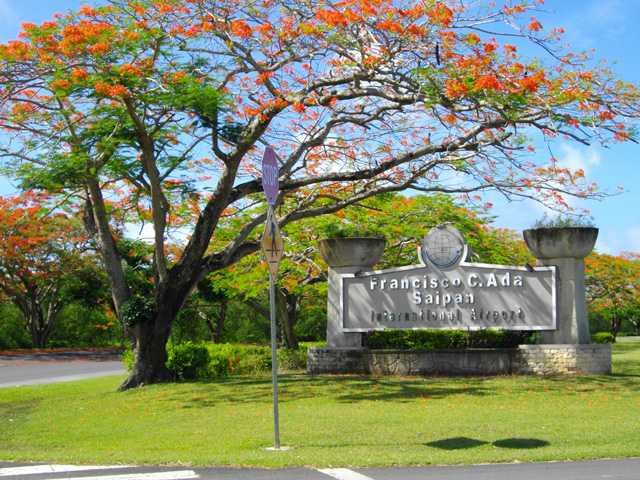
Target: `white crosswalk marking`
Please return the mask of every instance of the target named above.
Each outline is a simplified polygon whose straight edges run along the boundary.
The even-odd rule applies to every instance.
[[[132,468],[128,466],[85,466],[63,465],[34,465],[0,469],[0,477],[15,477],[24,476],[25,480],[31,475],[41,475],[67,473],[77,473],[94,471],[98,474],[94,476],[77,477],[73,476],[61,478],[56,475],[55,480],[186,480],[200,478],[193,470],[176,470],[160,472],[144,473],[133,472],[111,475],[103,475],[101,471]]]
[[[173,471],[149,473],[137,473],[105,476],[93,477],[73,477],[67,480],[179,480],[196,479],[200,477],[195,472],[188,470],[183,471]]]
[[[338,480],[374,480],[369,477],[348,469],[341,468],[337,469],[323,469],[317,470],[321,473],[325,474],[334,478]]]
[[[77,472],[81,471],[126,468],[122,466],[87,466],[65,465],[35,465],[31,466],[25,466],[0,469],[0,477],[5,476],[30,475],[40,474],[55,473]]]

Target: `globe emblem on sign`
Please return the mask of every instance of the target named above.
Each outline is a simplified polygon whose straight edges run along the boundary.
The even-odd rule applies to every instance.
[[[430,262],[439,267],[446,267],[451,265],[457,261],[464,253],[466,243],[463,236],[456,229],[440,225],[429,232],[425,238],[422,245],[422,250]]]

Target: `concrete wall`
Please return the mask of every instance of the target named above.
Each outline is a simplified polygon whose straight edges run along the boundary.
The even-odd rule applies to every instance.
[[[345,348],[315,347],[310,348],[308,354],[308,374],[357,374],[410,376],[503,375],[515,374],[534,375],[603,375],[611,374],[611,345],[523,345],[516,349],[406,351],[396,350],[376,350]]]

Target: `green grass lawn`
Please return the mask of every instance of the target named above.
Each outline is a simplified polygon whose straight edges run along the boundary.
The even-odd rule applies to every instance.
[[[267,451],[273,444],[271,377],[233,377],[204,382],[158,385],[119,393],[115,391],[123,377],[111,377],[61,384],[0,389],[0,460],[93,463],[224,465],[263,466],[359,467],[557,460],[640,456],[640,340],[626,341],[613,345],[614,374],[610,376],[538,378],[534,377],[374,378],[351,376],[312,377],[289,375],[280,378],[280,443],[293,449],[285,451]]]

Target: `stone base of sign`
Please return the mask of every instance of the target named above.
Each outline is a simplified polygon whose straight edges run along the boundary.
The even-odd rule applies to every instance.
[[[510,375],[604,375],[611,374],[611,345],[523,345],[516,349],[437,350],[421,351],[393,350],[371,350],[363,348],[310,347],[308,353],[308,374],[361,374],[381,376],[441,376]]]
[[[514,373],[532,375],[610,375],[612,370],[611,344],[595,344],[593,345],[523,345],[519,347],[518,352],[512,359],[512,368]]]

